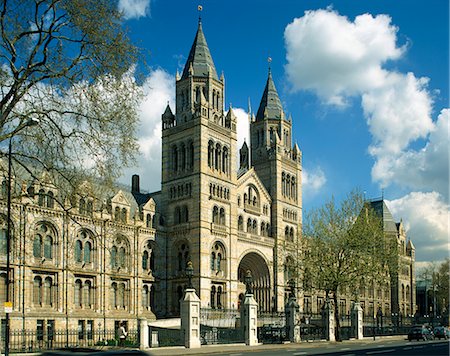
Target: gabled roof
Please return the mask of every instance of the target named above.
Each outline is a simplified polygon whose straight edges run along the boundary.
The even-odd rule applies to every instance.
[[[377,200],[373,201],[370,202],[371,206],[377,214],[383,221],[383,227],[385,232],[392,232],[397,233],[397,226],[392,215],[385,202],[382,198],[381,200]]]
[[[266,84],[260,104],[257,112],[256,119],[258,121],[264,119],[266,113],[268,118],[273,119],[282,119],[283,108],[276,89],[272,77],[270,69],[269,71],[268,78]]]
[[[253,167],[252,167],[238,178],[237,183],[237,187],[238,189],[242,186],[249,183],[249,181],[253,181],[261,194],[271,203],[272,199],[270,195],[266,189],[263,183],[262,183]]]
[[[209,49],[203,32],[202,27],[201,21],[199,21],[197,33],[192,46],[186,63],[183,71],[181,79],[188,78],[190,69],[192,66],[193,74],[194,76],[207,77],[209,72],[214,79],[218,80],[217,74]]]

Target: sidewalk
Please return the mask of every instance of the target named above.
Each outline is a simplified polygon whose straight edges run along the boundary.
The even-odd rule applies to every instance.
[[[202,346],[201,348],[189,349],[180,346],[174,347],[169,347],[153,348],[145,350],[149,355],[202,355],[200,354],[209,355],[219,353],[239,353],[253,351],[283,350],[285,352],[291,349],[306,351],[316,348],[330,346],[334,345],[339,346],[345,345],[351,343],[352,345],[359,344],[367,344],[369,343],[375,345],[390,340],[394,340],[398,341],[407,339],[405,335],[397,335],[395,336],[378,336],[374,341],[372,337],[365,337],[361,340],[347,340],[340,342],[317,341],[311,342],[307,342],[305,341],[297,344],[293,343],[277,344],[262,344],[250,347],[243,344],[232,344],[212,345]]]

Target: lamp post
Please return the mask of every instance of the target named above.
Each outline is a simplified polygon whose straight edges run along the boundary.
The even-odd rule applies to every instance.
[[[253,280],[252,275],[250,270],[247,270],[246,273],[244,280],[245,279],[246,290],[246,294],[252,294],[251,285]]]
[[[11,173],[12,161],[12,140],[15,134],[16,134],[26,127],[34,126],[38,124],[40,120],[32,118],[28,120],[23,124],[18,126],[11,134],[9,139],[8,152],[8,173],[7,196],[7,228],[6,251],[7,258],[6,265],[6,293],[5,312],[6,316],[5,323],[5,356],[9,356],[10,326],[10,319],[9,315],[12,310],[12,303],[10,300],[10,285],[11,281],[10,278],[11,232],[11,183],[12,177]]]
[[[188,261],[187,264],[185,271],[186,275],[188,278],[188,289],[192,289],[194,288],[192,284],[192,279],[194,271],[192,261]]]

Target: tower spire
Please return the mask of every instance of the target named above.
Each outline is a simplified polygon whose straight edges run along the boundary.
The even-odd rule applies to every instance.
[[[181,79],[189,78],[189,69],[192,65],[193,71],[193,76],[202,77],[208,77],[210,74],[214,79],[219,80],[214,63],[211,56],[209,48],[207,44],[206,39],[203,32],[201,18],[200,14],[202,9],[202,5],[199,5],[199,19],[197,32],[194,41],[190,50],[188,58],[183,71]]]
[[[269,66],[268,71],[268,78],[266,84],[260,104],[257,112],[256,119],[257,121],[265,119],[264,118],[266,114],[269,119],[281,119],[284,117],[283,108],[280,100],[274,83],[272,77],[271,69],[270,64],[272,60],[269,56],[268,61]]]

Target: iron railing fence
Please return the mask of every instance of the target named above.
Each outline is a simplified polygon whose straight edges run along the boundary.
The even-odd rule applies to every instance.
[[[223,344],[244,342],[244,335],[243,330],[241,327],[241,319],[240,310],[236,309],[223,309],[201,308],[200,313],[200,340],[202,344]]]
[[[184,346],[184,342],[183,337],[184,335],[182,330],[178,329],[164,328],[149,326],[149,337],[151,338],[156,332],[156,337],[158,341],[158,347],[179,346]],[[149,340],[151,345],[152,340]]]
[[[240,327],[240,311],[237,309],[220,309],[204,308],[200,308],[200,325],[206,325],[212,327],[231,328],[235,328]]]
[[[52,331],[42,330],[10,330],[9,348],[13,352],[37,352],[45,350],[64,348],[79,348],[92,347],[119,346],[119,338],[116,330],[103,330],[83,331],[70,329],[72,330],[56,330]],[[124,347],[135,347],[139,346],[139,334],[138,330],[128,330],[126,339],[124,343]]]

